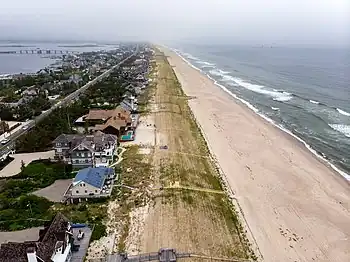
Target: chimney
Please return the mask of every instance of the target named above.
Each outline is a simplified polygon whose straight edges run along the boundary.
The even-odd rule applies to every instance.
[[[38,262],[35,249],[34,247],[30,247],[28,248],[27,249],[27,256],[28,262]]]

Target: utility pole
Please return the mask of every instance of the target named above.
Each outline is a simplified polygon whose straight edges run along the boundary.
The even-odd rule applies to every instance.
[[[72,131],[71,126],[69,113],[67,111],[67,118],[68,124],[70,131]]]
[[[32,218],[33,216],[33,212],[32,211],[31,204],[29,201],[27,206],[29,207],[31,215]]]

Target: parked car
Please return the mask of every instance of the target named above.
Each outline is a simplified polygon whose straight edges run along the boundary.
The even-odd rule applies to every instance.
[[[1,142],[1,144],[5,145],[6,144],[10,141],[7,139],[3,139]]]
[[[23,125],[22,130],[27,130],[28,128],[28,126],[24,126]]]

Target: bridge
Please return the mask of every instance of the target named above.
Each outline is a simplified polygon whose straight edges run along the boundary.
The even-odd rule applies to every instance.
[[[37,54],[41,55],[42,54],[48,55],[53,54],[72,54],[79,53],[78,51],[66,50],[60,50],[42,49],[28,49],[24,50],[12,50],[0,51],[0,55],[3,54]]]

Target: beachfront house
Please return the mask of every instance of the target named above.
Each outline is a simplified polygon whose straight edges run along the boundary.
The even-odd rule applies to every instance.
[[[73,169],[80,169],[88,167],[97,167],[102,166],[106,167],[112,163],[114,159],[114,154],[117,147],[117,137],[113,135],[107,134],[100,132],[95,132],[94,134],[90,135],[62,134],[56,138],[53,142],[53,146],[55,151],[55,158],[60,160],[68,164],[72,164]]]
[[[0,261],[5,262],[66,262],[71,261],[72,254],[73,232],[70,221],[59,212],[49,224],[39,231],[39,241],[11,242],[1,244],[0,249]]]
[[[94,125],[93,130],[102,132],[107,134],[111,134],[115,135],[119,137],[127,132],[125,131],[132,129],[132,120],[130,111],[127,110],[121,106],[118,106],[117,108],[110,110],[90,110],[88,115],[83,120],[90,125]]]
[[[69,190],[70,198],[79,198],[83,199],[88,198],[105,197],[110,195],[113,184],[115,173],[113,168],[103,167],[98,167],[94,168],[90,167],[91,168],[86,168],[79,171],[73,181],[71,186]]]

